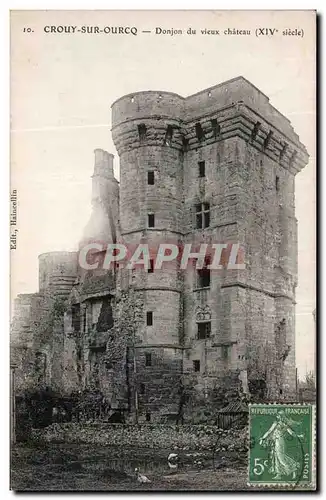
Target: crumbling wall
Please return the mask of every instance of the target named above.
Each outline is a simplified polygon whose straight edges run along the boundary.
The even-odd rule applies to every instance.
[[[247,451],[247,433],[240,429],[224,431],[216,426],[202,425],[188,425],[180,426],[161,424],[122,425],[118,424],[95,424],[83,425],[72,423],[66,424],[55,424],[44,430],[34,429],[32,433],[33,439],[37,442],[45,442],[85,443],[98,444],[102,446],[135,446],[141,448],[157,448],[170,450],[206,450],[217,451],[221,448],[232,447],[240,451]]]

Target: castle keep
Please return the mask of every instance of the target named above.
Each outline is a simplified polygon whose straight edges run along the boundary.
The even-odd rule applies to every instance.
[[[95,166],[92,181],[92,213],[79,247],[93,241],[105,244],[120,242],[132,247],[144,241],[154,246],[159,242],[173,241],[182,246],[192,242],[219,243],[239,242],[244,249],[245,269],[213,271],[192,269],[180,270],[177,259],[167,270],[128,269],[118,266],[111,270],[82,270],[78,265],[78,252],[54,252],[39,257],[39,293],[17,296],[12,332],[12,354],[17,374],[17,391],[32,386],[47,385],[64,394],[95,388],[102,392],[112,409],[121,409],[132,418],[156,422],[180,413],[188,388],[208,399],[213,388],[222,387],[231,376],[238,381],[242,391],[248,393],[260,390],[264,397],[277,400],[295,398],[295,289],[297,285],[297,222],[295,216],[294,195],[295,175],[308,163],[308,155],[288,120],[272,106],[265,95],[243,77],[239,77],[185,98],[169,92],[146,91],[124,96],[112,104],[112,135],[120,160],[120,185],[113,176],[113,156],[102,150],[95,150]]]

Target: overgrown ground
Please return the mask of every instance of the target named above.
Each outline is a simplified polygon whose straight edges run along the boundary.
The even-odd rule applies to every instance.
[[[101,491],[118,490],[122,491],[139,490],[172,490],[176,491],[193,490],[207,491],[230,490],[240,490],[247,489],[246,483],[247,473],[247,454],[234,451],[225,451],[216,453],[214,457],[211,452],[185,451],[178,451],[180,458],[180,465],[177,473],[171,473],[167,461],[168,454],[174,450],[168,449],[160,449],[154,450],[134,448],[104,447],[82,444],[43,444],[37,445],[28,444],[24,445],[15,445],[12,450],[11,464],[11,488],[16,491]],[[134,472],[135,466],[152,481],[148,484],[138,484]]]

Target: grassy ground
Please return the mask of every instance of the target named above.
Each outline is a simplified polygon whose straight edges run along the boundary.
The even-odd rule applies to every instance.
[[[246,489],[247,468],[246,457],[238,454],[225,452],[220,456],[213,457],[210,453],[199,453],[194,451],[180,452],[180,465],[177,473],[171,474],[167,462],[167,456],[172,450],[153,450],[132,448],[126,449],[102,447],[87,445],[73,445],[53,444],[49,446],[15,445],[12,450],[11,471],[11,488],[16,491],[107,491],[118,490],[122,491],[143,490],[183,491],[188,490],[212,491],[225,490],[241,490]],[[138,484],[134,472],[135,467],[139,468],[141,473],[146,475],[152,482],[148,484]]]

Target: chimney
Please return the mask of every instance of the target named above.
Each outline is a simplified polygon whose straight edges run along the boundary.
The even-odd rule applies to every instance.
[[[112,180],[114,178],[113,167],[113,163],[114,155],[105,151],[101,149],[94,149],[95,158],[94,167],[94,172],[93,177],[98,176]]]

